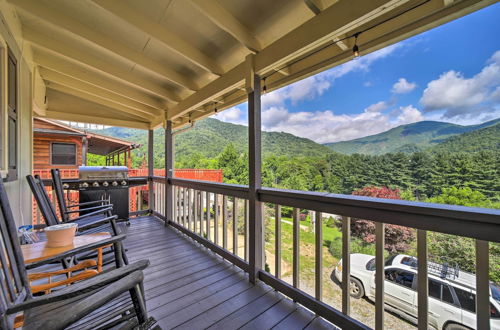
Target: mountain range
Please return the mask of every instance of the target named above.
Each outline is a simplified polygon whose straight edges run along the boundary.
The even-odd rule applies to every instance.
[[[452,152],[463,151],[500,150],[500,118],[477,125],[465,126],[442,122],[432,121],[423,121],[411,124],[399,126],[384,132],[374,135],[348,141],[322,144],[284,132],[262,132],[262,151],[263,157],[271,155],[292,157],[299,156],[320,156],[333,152],[348,154],[359,153],[363,154],[376,155],[392,152],[404,152],[408,153],[424,150],[435,152],[446,150]],[[196,155],[206,158],[214,158],[223,151],[226,146],[232,143],[239,153],[247,152],[248,144],[247,127],[220,121],[211,117],[197,122],[195,126],[175,136],[176,160]],[[97,132],[142,144],[141,148],[136,151],[136,156],[142,157],[146,154],[147,146],[147,132],[143,130],[115,127],[111,127]],[[161,128],[155,131],[154,147],[155,158],[164,158],[164,132]]]
[[[475,135],[482,134],[482,129],[497,126],[497,128],[488,133],[496,133],[498,139],[498,124],[500,124],[500,118],[477,125],[464,126],[450,123],[434,121],[423,121],[399,126],[378,134],[352,140],[324,144],[332,150],[344,154],[352,154],[356,153],[363,154],[378,155],[393,152],[413,152],[428,149],[442,145],[448,148],[455,146],[455,144],[450,143],[448,139],[471,132],[480,131]],[[492,143],[485,140],[483,144]],[[450,151],[460,151],[456,150],[447,149]]]

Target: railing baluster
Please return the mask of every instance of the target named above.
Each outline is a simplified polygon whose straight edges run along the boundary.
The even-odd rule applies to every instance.
[[[193,232],[196,233],[197,233],[198,214],[198,192],[197,190],[193,190]]]
[[[228,237],[227,228],[227,221],[228,216],[227,207],[227,196],[225,195],[223,195],[223,201],[222,218],[223,242],[223,248],[226,249],[227,249],[227,241]]]
[[[218,202],[219,198],[218,194],[214,194],[214,206],[215,204],[214,211],[214,242],[217,246],[219,244],[218,233],[218,229],[219,211]]]
[[[207,191],[206,194],[206,237],[209,241],[211,239],[210,230],[210,220],[211,216],[210,211],[210,192]]]
[[[385,232],[384,223],[376,222],[375,235],[376,233],[376,255],[375,288],[375,308],[376,306],[375,315],[375,329],[380,330],[384,328],[384,279],[385,275],[384,266],[384,254]]]
[[[245,260],[249,261],[249,232],[248,234],[249,227],[249,223],[248,225],[249,219],[249,201],[245,199],[244,216],[244,236],[245,242],[244,246],[245,254]]]
[[[428,329],[428,265],[427,258],[428,254],[427,245],[427,232],[424,230],[417,230],[417,258],[418,262],[417,266],[418,270],[418,286],[417,284],[418,290],[417,292],[418,296],[418,330],[424,330]]]
[[[203,236],[203,218],[204,216],[203,207],[205,203],[204,202],[204,196],[203,191],[199,191],[198,193],[199,199],[199,228],[200,236]]]
[[[323,240],[322,219],[322,213],[317,211],[316,210],[315,218],[316,216],[315,223],[315,250],[316,255],[315,270],[315,296],[317,300],[322,300],[323,287],[322,282],[323,261],[322,244]]]
[[[187,188],[183,188],[183,227],[186,227],[187,217]]]
[[[281,205],[277,204],[275,204],[275,275],[277,278],[281,278]]]
[[[350,235],[351,231],[350,227],[351,219],[350,217],[343,217],[342,230],[342,312],[346,315],[350,315],[350,265]]]
[[[176,189],[175,193],[174,191],[175,201],[175,222],[179,224],[180,222],[180,187],[176,186],[174,186]]]
[[[490,307],[489,268],[489,241],[475,240],[476,244],[476,314],[476,328],[488,330],[490,329]]]
[[[238,200],[235,196],[233,199],[233,253],[238,256],[238,206]]]
[[[300,215],[299,213],[300,209],[294,207],[293,212],[293,286],[298,289],[300,284],[299,282],[300,278],[299,274],[300,262],[299,240],[300,230]]]
[[[192,230],[192,213],[193,209],[192,200],[192,189],[188,189],[187,206],[188,224],[188,229],[191,230]]]

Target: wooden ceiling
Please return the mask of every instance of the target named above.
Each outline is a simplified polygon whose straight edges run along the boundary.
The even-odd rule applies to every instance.
[[[490,0],[238,0],[8,0],[21,24],[22,38],[31,49],[33,64],[45,87],[46,105],[38,114],[49,118],[147,129],[159,126],[167,119],[172,120],[175,128],[237,104],[245,100],[245,77],[253,70],[266,79],[266,88],[270,91],[352,59],[353,37],[334,43],[334,41],[365,31],[358,37],[358,45],[363,55],[472,12],[495,2]]]

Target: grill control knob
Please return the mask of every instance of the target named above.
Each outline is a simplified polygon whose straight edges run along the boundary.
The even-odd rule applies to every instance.
[[[112,184],[112,186],[118,186],[118,182],[117,181],[113,181]]]
[[[122,187],[123,186],[127,185],[127,183],[124,179],[121,183]]]
[[[103,184],[101,184],[105,187],[108,187],[109,185],[109,183],[107,182],[103,182]]]
[[[94,187],[99,187],[99,183],[96,181],[97,182],[93,182],[92,185]]]
[[[90,185],[86,182],[84,182],[84,184],[83,182],[81,186],[84,188],[90,187],[88,186]]]

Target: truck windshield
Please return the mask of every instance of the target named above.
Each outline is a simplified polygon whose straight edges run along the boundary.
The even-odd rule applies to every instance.
[[[491,283],[490,286],[492,296],[496,301],[500,303],[500,287],[495,284]]]

